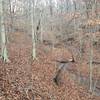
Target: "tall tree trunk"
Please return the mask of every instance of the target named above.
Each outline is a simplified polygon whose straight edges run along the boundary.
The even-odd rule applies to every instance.
[[[8,56],[7,52],[8,54],[7,50],[6,45],[7,41],[5,40],[7,40],[6,38],[5,27],[4,22],[4,18],[3,5],[3,0],[0,0],[0,4],[1,10],[0,8],[1,14],[1,57],[4,61],[5,62],[9,62]]]
[[[90,44],[90,90],[92,93],[93,82],[92,77],[93,79],[93,64],[92,66],[93,58],[93,46],[92,39],[90,39],[91,43]],[[91,37],[90,36],[90,38],[91,38]]]
[[[35,32],[36,32],[35,27],[34,16],[35,12],[35,8],[34,1],[32,1],[31,14],[31,19],[32,31],[32,57],[34,61],[36,58],[36,46],[35,35],[36,37]]]

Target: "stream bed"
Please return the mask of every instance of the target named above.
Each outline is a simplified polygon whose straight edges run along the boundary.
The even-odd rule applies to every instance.
[[[64,70],[65,68],[67,72],[68,72],[71,79],[74,80],[75,84],[76,82],[77,84],[85,87],[89,90],[89,85],[90,87],[89,83],[90,85],[90,78],[85,76],[79,75],[76,73],[71,71],[69,67],[69,65],[67,62],[66,64],[64,63],[60,64],[59,63],[59,68],[64,67]],[[93,87],[92,85],[93,94],[97,96],[100,96],[100,80],[93,79]]]

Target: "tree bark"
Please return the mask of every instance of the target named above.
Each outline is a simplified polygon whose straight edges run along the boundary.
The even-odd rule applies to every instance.
[[[0,0],[0,4],[1,10],[0,8],[1,14],[1,57],[4,61],[5,62],[9,62],[7,49],[6,46],[7,42],[5,30],[4,20],[4,16],[3,12],[4,14],[3,9],[3,0]]]
[[[34,1],[32,1],[31,14],[31,19],[32,31],[32,59],[35,60],[36,58],[36,47],[35,34],[36,30],[35,29],[35,25],[34,18],[35,8]]]

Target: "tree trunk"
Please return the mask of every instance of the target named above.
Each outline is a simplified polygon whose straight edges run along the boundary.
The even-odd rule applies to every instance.
[[[35,34],[36,30],[35,29],[35,22],[32,21],[34,21],[34,17],[35,9],[34,1],[32,1],[31,14],[31,20],[32,24],[31,22],[32,28],[32,56],[33,60],[36,59],[36,47]]]
[[[5,61],[3,62],[8,62],[9,61],[7,53],[9,52],[7,52],[6,43],[7,43],[6,39],[7,41],[6,36],[5,29],[4,20],[3,7],[3,0],[0,0],[0,4],[1,10],[0,8],[1,12],[1,58]]]

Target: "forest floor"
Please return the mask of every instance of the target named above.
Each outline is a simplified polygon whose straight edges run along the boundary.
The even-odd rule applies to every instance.
[[[26,35],[27,34],[21,33],[14,33],[13,35],[12,33],[8,46],[9,55],[10,63],[6,63],[5,65],[1,59],[0,62],[0,100],[100,100],[100,96],[96,96],[89,92],[87,88],[78,84],[70,77],[70,73],[65,70],[61,73],[61,83],[60,85],[56,85],[53,79],[54,79],[58,69],[58,66],[56,60],[57,59],[62,57],[63,58],[71,58],[71,54],[65,50],[63,49],[57,49],[57,48],[52,51],[48,49],[47,48],[46,46],[42,45],[37,47],[37,59],[34,61],[32,61],[31,55],[32,49],[31,38]],[[75,72],[77,73],[78,72],[78,68],[77,63],[72,63],[71,65],[72,67],[69,66],[69,70],[73,73]],[[83,75],[87,75],[88,77],[88,71],[83,67],[87,65],[81,65],[83,66],[80,70]],[[63,54],[60,53],[63,52]]]

